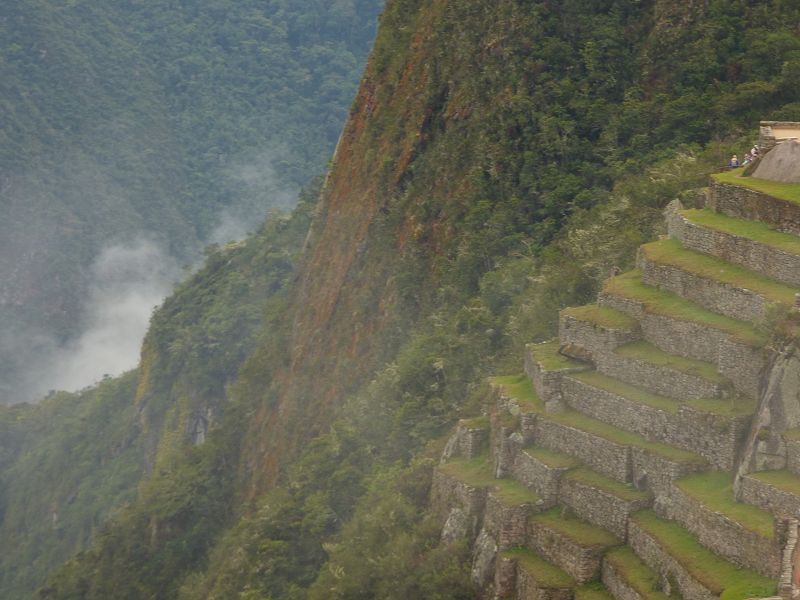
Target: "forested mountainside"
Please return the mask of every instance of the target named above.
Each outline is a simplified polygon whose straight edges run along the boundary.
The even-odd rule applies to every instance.
[[[759,118],[791,119],[800,107],[797,72],[800,67],[800,8],[791,2],[534,1],[492,0],[389,0],[381,19],[378,37],[316,209],[308,201],[287,221],[278,221],[247,242],[254,260],[241,263],[220,252],[155,315],[136,378],[134,439],[118,434],[117,453],[138,443],[146,471],[132,501],[120,506],[94,533],[92,546],[66,563],[37,594],[43,598],[474,598],[462,546],[439,547],[439,531],[426,511],[432,468],[450,427],[461,416],[476,414],[487,374],[518,372],[522,346],[554,336],[558,307],[589,302],[612,267],[632,266],[635,247],[659,233],[662,208],[672,199],[704,184],[707,173],[748,142]],[[25,452],[25,418],[40,409],[4,410],[4,528],[22,500],[9,495],[23,484],[42,489],[17,464],[51,438],[46,432]],[[247,291],[247,268],[261,268],[260,247],[268,247],[272,272],[261,300]],[[114,434],[117,422],[93,425],[89,441]],[[14,571],[4,566],[6,589],[27,590]],[[96,442],[95,464],[107,464],[107,444]],[[65,501],[76,510],[87,498],[69,494]],[[65,465],[64,478],[76,472],[77,465]],[[34,515],[15,526],[24,533]],[[217,373],[205,380],[206,363]],[[43,467],[56,458],[42,454]]]
[[[92,324],[88,303],[91,290],[101,284],[95,265],[109,248],[151,249],[147,257],[177,266],[164,275],[165,280],[179,276],[179,265],[194,263],[203,245],[236,237],[264,219],[269,208],[292,206],[300,187],[322,171],[334,147],[373,39],[381,0],[347,0],[336,2],[286,0],[252,1],[60,2],[12,0],[0,6],[0,210],[0,402],[31,400],[41,392],[42,380],[52,373],[42,362]]]

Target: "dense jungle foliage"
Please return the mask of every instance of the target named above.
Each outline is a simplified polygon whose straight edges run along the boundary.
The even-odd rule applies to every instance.
[[[302,256],[282,275],[283,287],[264,304],[254,345],[232,350],[246,359],[236,375],[226,367],[224,402],[202,402],[204,361],[196,346],[216,311],[237,311],[239,293],[221,283],[226,308],[193,305],[204,292],[199,278],[155,317],[140,372],[167,358],[199,378],[200,388],[171,387],[180,378],[167,366],[159,379],[140,373],[139,406],[152,407],[146,454],[152,469],[135,498],[96,531],[92,547],[64,565],[37,594],[39,598],[315,599],[473,598],[462,547],[442,547],[426,509],[431,468],[455,419],[477,413],[486,375],[518,371],[523,344],[553,336],[558,307],[586,302],[613,266],[630,267],[636,245],[660,233],[662,209],[669,200],[697,188],[731,151],[750,144],[759,118],[800,118],[798,4],[790,1],[677,3],[611,0],[526,1],[504,0],[390,0],[346,134],[356,141],[333,165],[329,186],[345,180],[354,194],[367,189],[378,206],[363,239],[356,238],[359,223],[341,225],[330,234],[358,247],[335,302],[366,305],[357,322],[335,314],[319,338],[329,348],[303,376],[311,383],[347,390],[334,406],[320,407],[312,395],[279,404],[293,353],[291,340],[317,299],[297,293],[296,279],[322,273],[312,258],[317,251],[337,265],[337,249],[319,246],[343,199],[324,191]],[[261,421],[289,424],[299,441],[280,457],[279,477],[266,483],[257,477],[267,443]],[[204,444],[194,445],[185,428],[198,408],[218,411]],[[381,312],[366,354],[348,354]],[[211,260],[234,287],[241,267]],[[331,415],[322,428],[301,430],[322,411]],[[254,246],[276,242],[268,236],[247,241]],[[289,422],[275,407],[294,406]],[[348,381],[333,381],[333,373],[351,375]],[[208,399],[220,393],[211,379]]]
[[[142,236],[185,265],[195,260],[204,245],[237,229],[252,231],[271,207],[291,207],[301,186],[323,171],[337,140],[375,32],[382,0],[341,0],[334,2],[287,0],[159,0],[152,2],[69,2],[10,0],[0,6],[0,264],[0,402],[22,401],[24,367],[51,343],[65,343],[86,326],[84,310],[93,261],[108,245],[130,243]]]

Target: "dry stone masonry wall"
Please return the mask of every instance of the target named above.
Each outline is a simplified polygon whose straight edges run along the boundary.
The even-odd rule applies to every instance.
[[[432,480],[431,511],[440,521],[442,544],[461,539],[472,545],[472,576],[484,599],[574,600],[585,583],[596,582],[615,600],[652,600],[661,594],[693,600],[736,600],[779,593],[786,600],[800,596],[794,583],[800,508],[800,404],[800,370],[788,367],[791,358],[759,346],[753,323],[766,317],[769,303],[754,291],[688,272],[666,254],[673,246],[662,244],[658,260],[641,249],[637,260],[644,289],[607,285],[595,306],[563,311],[559,320],[559,343],[529,344],[523,362],[528,383],[494,384],[484,407],[485,417],[458,422]],[[800,258],[746,238],[729,235],[695,224],[676,202],[667,211],[668,230],[685,248],[735,263],[789,285],[800,285]],[[705,206],[736,218],[755,218],[781,231],[800,235],[800,207],[736,186],[714,184]],[[747,473],[749,468],[774,469],[769,473]],[[740,323],[707,315],[709,310]]]

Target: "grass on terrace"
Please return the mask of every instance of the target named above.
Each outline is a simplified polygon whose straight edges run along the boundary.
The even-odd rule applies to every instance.
[[[732,417],[751,415],[755,412],[756,402],[754,399],[739,397],[734,397],[730,399],[697,399],[686,401],[684,404],[697,410],[703,412],[721,416]]]
[[[494,496],[503,504],[507,506],[516,506],[524,504],[537,504],[542,501],[541,497],[534,493],[521,483],[512,479],[496,479],[493,483]]]
[[[494,485],[497,481],[493,475],[492,469],[488,455],[485,455],[469,460],[462,458],[455,458],[440,466],[440,470],[466,484],[475,487],[488,487]]]
[[[736,340],[755,347],[765,346],[767,336],[759,331],[750,323],[714,313],[671,292],[646,285],[641,281],[641,271],[634,270],[608,280],[604,284],[604,291],[610,294],[627,298],[642,303],[646,312],[675,319],[692,322],[728,333]]]
[[[578,429],[620,445],[637,447],[652,452],[672,461],[687,464],[698,464],[705,465],[706,461],[696,454],[664,444],[649,441],[641,436],[615,427],[574,411],[566,411],[561,413],[549,413],[542,415],[545,419]]]
[[[613,597],[604,585],[600,582],[591,582],[583,585],[576,589],[575,588],[574,596],[575,600],[613,600]]]
[[[741,569],[719,557],[699,544],[689,532],[676,523],[659,519],[652,510],[638,512],[632,517],[633,521],[658,541],[659,545],[687,570],[690,574],[723,600],[743,600],[749,598],[769,597],[775,595],[776,585],[774,581],[747,569]]]
[[[545,512],[530,517],[528,522],[541,524],[549,528],[557,531],[584,547],[609,547],[621,544],[620,540],[604,529],[589,524],[573,516],[564,513],[560,507],[556,507]]]
[[[740,177],[744,169],[736,169],[721,173],[713,174],[712,177],[717,182],[748,188],[768,195],[773,197],[800,204],[800,184],[777,182],[751,177]]]
[[[734,498],[733,485],[733,476],[728,473],[717,471],[712,471],[686,477],[677,481],[676,485],[688,495],[711,511],[720,513],[738,523],[746,529],[771,540],[774,536],[774,517],[768,512],[752,505],[736,502]]]
[[[549,467],[554,468],[572,468],[577,466],[579,462],[571,456],[541,448],[533,447],[522,450],[527,454],[543,463]]]
[[[584,369],[588,368],[585,364],[569,358],[559,353],[560,343],[559,339],[555,339],[550,341],[537,344],[531,344],[527,346],[536,361],[547,371],[553,371],[567,369]]]
[[[455,458],[440,466],[440,470],[466,484],[475,487],[487,487],[492,489],[496,498],[506,505],[536,504],[540,502],[541,498],[518,481],[510,479],[496,479],[493,475],[492,466],[488,455],[484,455],[470,460],[459,458]]]
[[[585,467],[580,467],[565,474],[565,478],[582,483],[606,492],[619,498],[625,501],[631,501],[644,500],[648,498],[649,494],[645,492],[637,490],[630,485],[627,485],[611,479],[595,472]]]
[[[748,476],[782,490],[795,495],[800,496],[800,477],[793,473],[787,470],[779,470],[775,471],[765,471],[748,474]]]
[[[490,382],[503,388],[504,393],[508,396],[515,399],[520,403],[521,407],[532,412],[544,412],[544,404],[535,391],[532,384],[526,375],[520,375],[502,376],[490,378]]]
[[[582,321],[586,321],[605,328],[614,329],[632,330],[638,327],[638,321],[635,319],[617,310],[603,306],[593,304],[584,306],[566,308],[561,311],[561,315],[570,316]]]
[[[784,431],[781,435],[787,441],[800,441],[800,428],[795,428]]]
[[[655,346],[645,341],[638,341],[626,344],[615,349],[614,352],[623,357],[644,361],[658,366],[671,369],[706,379],[713,382],[721,382],[723,378],[719,373],[716,366],[711,363],[696,360],[677,355],[666,353]]]
[[[628,545],[612,550],[605,555],[605,559],[609,562],[627,583],[632,588],[636,591],[643,600],[667,600],[671,597],[658,590],[659,584],[659,576],[645,564],[640,559]]]
[[[469,429],[479,429],[488,428],[490,424],[488,416],[483,415],[480,416],[469,418],[459,420],[459,424]]]
[[[687,209],[679,213],[696,225],[752,240],[783,251],[790,254],[800,255],[800,237],[776,231],[761,222],[735,218],[707,209]]]
[[[751,289],[771,302],[792,306],[794,300],[795,288],[773,280],[746,268],[701,253],[685,249],[678,240],[669,239],[649,243],[641,246],[640,249],[648,259],[660,264],[670,265],[701,277],[740,288]]]
[[[571,588],[575,587],[576,583],[572,577],[557,567],[551,564],[529,550],[522,548],[517,548],[500,553],[503,557],[515,560],[519,566],[521,568],[532,576],[542,587],[549,588]]]

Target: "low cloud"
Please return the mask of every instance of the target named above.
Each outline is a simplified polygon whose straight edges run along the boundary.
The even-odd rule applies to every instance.
[[[146,239],[139,239],[132,243],[107,247],[92,265],[92,279],[85,311],[86,330],[76,339],[60,348],[51,343],[51,348],[37,365],[26,395],[32,398],[41,397],[51,389],[75,391],[96,383],[106,375],[116,376],[135,367],[138,363],[141,345],[153,311],[171,291],[181,272],[175,260],[156,244]]]

